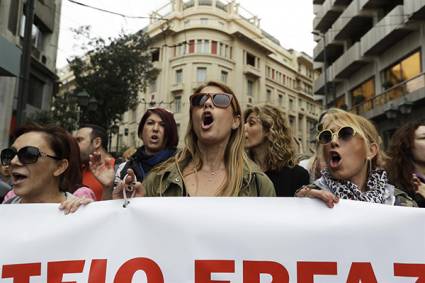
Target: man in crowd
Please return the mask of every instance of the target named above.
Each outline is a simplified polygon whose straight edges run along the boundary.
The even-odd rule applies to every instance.
[[[99,126],[91,124],[81,125],[75,136],[80,148],[80,155],[83,166],[83,184],[92,189],[96,197],[96,200],[111,199],[111,189],[113,185],[114,177],[114,165],[115,161],[107,151],[108,139],[105,129]]]

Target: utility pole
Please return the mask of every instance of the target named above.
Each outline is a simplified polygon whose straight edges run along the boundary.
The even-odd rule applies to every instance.
[[[26,0],[25,19],[25,25],[24,36],[21,59],[20,69],[20,73],[18,89],[18,96],[16,118],[16,122],[18,127],[23,124],[26,116],[26,106],[28,98],[30,75],[31,65],[32,43],[32,27],[34,20],[35,0]]]

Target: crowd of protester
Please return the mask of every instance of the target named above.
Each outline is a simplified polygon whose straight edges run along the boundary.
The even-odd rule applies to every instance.
[[[251,106],[243,112],[236,95],[228,86],[215,82],[209,82],[198,87],[190,97],[189,121],[183,144],[178,148],[177,126],[172,113],[163,108],[149,108],[139,122],[138,135],[144,146],[127,151],[120,165],[107,151],[108,138],[106,130],[96,125],[82,125],[73,136],[60,127],[30,124],[16,130],[12,147],[1,150],[0,183],[0,200],[6,204],[33,203],[60,203],[60,208],[67,213],[76,211],[79,206],[95,201],[135,197],[174,196],[193,197],[197,196],[306,197],[319,199],[331,208],[342,199],[401,206],[425,207],[425,121],[410,122],[396,131],[390,144],[388,155],[384,152],[380,136],[372,122],[361,116],[336,108],[330,109],[320,116],[314,156],[298,164],[297,155],[291,129],[284,113],[278,108],[268,104]]]

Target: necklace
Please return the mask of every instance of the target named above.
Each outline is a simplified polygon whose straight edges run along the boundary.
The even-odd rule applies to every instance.
[[[219,169],[213,170],[209,172],[197,171],[195,169],[195,184],[196,182],[195,189],[195,195],[199,194],[198,193],[199,183],[199,176],[197,175],[202,174],[204,177],[206,174],[206,179],[208,184],[210,184],[208,186],[212,185],[214,183],[218,184],[217,188],[215,190],[213,195],[216,196],[218,195],[219,191],[222,186],[224,181],[225,181],[225,178],[224,178],[219,182],[217,182],[218,173],[222,171],[225,171],[225,168],[221,168]]]

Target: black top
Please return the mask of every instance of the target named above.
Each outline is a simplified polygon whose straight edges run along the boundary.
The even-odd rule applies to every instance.
[[[288,167],[284,167],[279,170],[270,170],[265,172],[268,177],[270,178],[274,185],[276,192],[277,197],[293,197],[298,189],[304,185],[308,185],[310,183],[308,171],[302,167],[297,165],[292,168]]]

